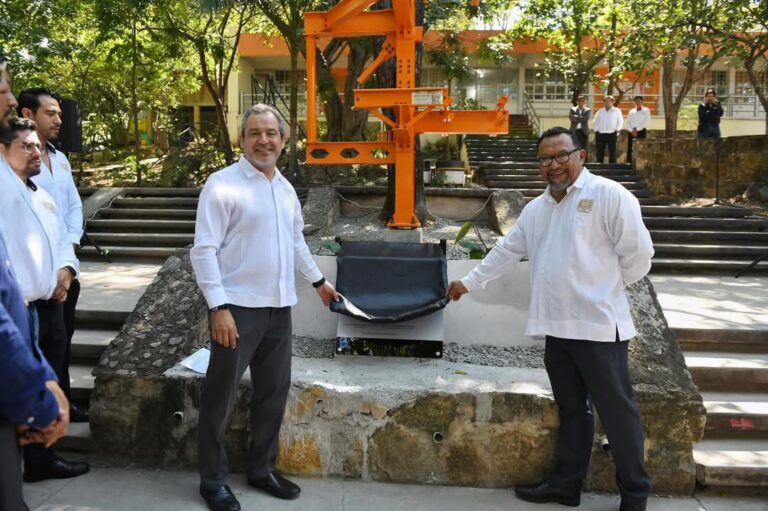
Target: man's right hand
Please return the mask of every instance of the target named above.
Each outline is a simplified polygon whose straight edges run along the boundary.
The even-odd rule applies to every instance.
[[[453,301],[458,301],[462,295],[469,292],[462,282],[459,280],[450,282],[448,287],[447,294],[448,298]]]
[[[211,315],[211,327],[213,340],[224,347],[235,349],[237,344],[237,340],[239,336],[233,316],[228,309],[214,311]]]
[[[59,415],[51,424],[38,430],[20,430],[19,444],[23,446],[29,443],[43,443],[45,447],[51,447],[55,442],[66,434],[69,424],[69,402],[57,381],[51,380],[46,382],[46,386],[56,399],[59,407]]]

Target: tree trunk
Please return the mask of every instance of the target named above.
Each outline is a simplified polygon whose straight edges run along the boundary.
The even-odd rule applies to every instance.
[[[134,131],[134,151],[136,179],[136,185],[141,186],[142,179],[141,172],[141,158],[138,113],[137,86],[137,61],[138,57],[136,20],[132,19],[132,55],[131,78],[131,109]]]
[[[290,60],[291,70],[289,104],[289,122],[290,126],[289,143],[289,159],[288,180],[294,183],[301,181],[299,170],[297,150],[298,134],[298,79],[297,75],[298,61],[298,46],[293,43],[290,47]]]
[[[665,138],[674,138],[677,133],[677,122],[680,105],[673,101],[672,94],[673,75],[672,74],[676,60],[675,58],[665,60],[662,66],[662,97],[665,115]]]
[[[745,66],[753,89],[765,112],[768,112],[768,92],[763,87],[759,75],[755,71],[755,62],[752,58],[745,60]],[[767,136],[768,134],[768,115],[766,115],[765,120],[766,127],[765,128]]]

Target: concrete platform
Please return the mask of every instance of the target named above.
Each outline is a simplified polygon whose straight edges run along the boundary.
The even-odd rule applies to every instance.
[[[768,278],[745,275],[737,279],[732,277],[711,276],[657,275],[652,274],[650,278],[670,327],[675,328],[767,330],[768,330]]]
[[[81,267],[81,293],[78,303],[78,310],[117,311],[131,312],[136,304],[148,285],[151,283],[161,266],[160,264],[116,263],[109,263],[105,262],[82,262]]]
[[[248,487],[240,475],[229,481],[244,510],[297,511],[463,511],[470,509],[476,511],[559,511],[566,508],[556,504],[531,504],[517,500],[511,490],[392,484],[329,479],[298,478],[294,479],[302,488],[302,496],[296,501],[280,501]],[[203,511],[207,508],[198,494],[198,474],[192,471],[151,470],[138,468],[95,467],[90,473],[76,479],[47,481],[25,485],[24,492],[30,509],[34,511],[128,511],[141,510],[164,511]],[[761,498],[698,495],[678,498],[651,497],[647,511],[767,511],[765,497]],[[588,511],[617,511],[620,499],[613,495],[589,493],[583,495],[580,509]]]

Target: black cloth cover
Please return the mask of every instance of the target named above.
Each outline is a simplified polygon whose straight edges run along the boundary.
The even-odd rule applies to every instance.
[[[447,304],[447,265],[445,256],[439,244],[368,241],[343,241],[341,254],[337,258],[337,271],[336,288],[343,297],[340,302],[331,302],[331,311],[373,323],[396,323],[420,317],[444,308]]]

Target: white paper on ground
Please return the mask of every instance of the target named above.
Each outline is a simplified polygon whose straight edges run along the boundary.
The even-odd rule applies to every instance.
[[[204,374],[207,372],[210,356],[210,352],[208,348],[202,348],[197,351],[183,360],[181,361],[181,365],[189,369],[198,373]]]

